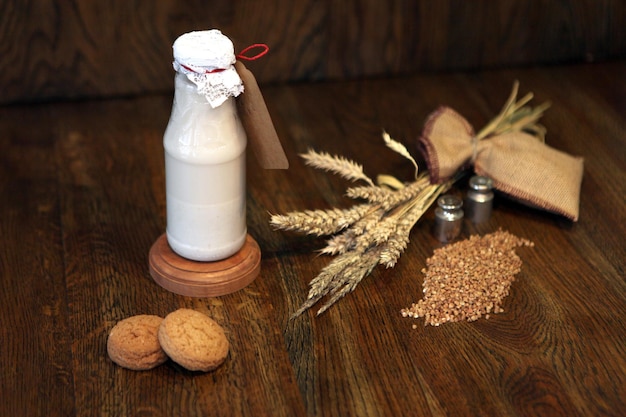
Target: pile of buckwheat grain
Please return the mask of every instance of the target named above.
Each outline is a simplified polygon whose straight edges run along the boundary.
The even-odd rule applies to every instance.
[[[489,313],[502,313],[501,303],[508,294],[515,275],[520,271],[522,262],[515,252],[515,248],[521,246],[535,246],[532,242],[515,236],[505,231],[499,230],[481,237],[477,235],[435,250],[432,257],[427,260],[427,267],[421,271],[426,275],[423,282],[424,298],[401,311],[402,317],[425,318],[425,325],[429,324],[435,326],[448,322],[454,322],[463,320],[474,321],[483,316],[489,319]]]

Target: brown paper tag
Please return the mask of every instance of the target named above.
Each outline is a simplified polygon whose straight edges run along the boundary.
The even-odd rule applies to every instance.
[[[236,61],[235,67],[244,84],[244,93],[238,96],[236,100],[238,109],[238,113],[240,117],[250,143],[252,149],[260,165],[265,169],[286,169],[290,166],[281,144],[264,100],[255,78],[251,71],[249,71],[241,61]]]

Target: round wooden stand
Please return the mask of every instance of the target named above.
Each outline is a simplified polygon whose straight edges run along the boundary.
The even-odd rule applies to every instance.
[[[166,235],[162,234],[149,250],[149,267],[152,278],[162,287],[172,292],[182,295],[196,297],[213,297],[228,294],[243,288],[249,284],[258,276],[260,269],[261,252],[257,242],[248,234],[244,245],[237,253],[224,260],[212,262],[202,262],[194,261],[184,258],[172,251],[167,241]]]

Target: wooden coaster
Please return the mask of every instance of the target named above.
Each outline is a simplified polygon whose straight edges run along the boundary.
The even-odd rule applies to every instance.
[[[162,287],[172,292],[182,295],[196,297],[214,297],[231,293],[243,288],[252,282],[259,275],[260,269],[261,252],[257,242],[248,234],[244,245],[237,253],[224,260],[212,262],[202,262],[194,261],[184,258],[172,251],[167,241],[166,234],[162,234],[149,250],[149,267],[152,278]]]

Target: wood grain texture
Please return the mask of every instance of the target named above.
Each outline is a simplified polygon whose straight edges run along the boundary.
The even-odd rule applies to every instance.
[[[199,262],[186,259],[175,253],[169,245],[167,236],[164,232],[155,242],[149,251],[149,266],[150,274],[156,283],[169,291],[183,295],[202,298],[223,296],[243,289],[258,277],[260,271],[261,253],[257,243],[251,236],[247,235],[243,246],[236,253],[221,261],[207,262]]]
[[[626,6],[622,0],[533,0],[494,1],[490,0],[433,0],[403,1],[353,0],[341,1],[237,0],[133,2],[116,0],[105,3],[94,1],[67,1],[1,0],[0,8],[0,103],[93,97],[126,96],[172,90],[171,46],[176,37],[187,31],[218,28],[232,38],[238,51],[253,43],[264,42],[271,46],[270,56],[249,65],[261,83],[301,80],[340,79],[390,75],[420,71],[438,71],[571,62],[601,61],[623,57],[626,53]]]
[[[71,346],[72,340],[65,285],[61,228],[59,220],[61,209],[54,154],[55,142],[52,136],[36,127],[41,123],[46,124],[52,121],[49,109],[25,113],[19,110],[3,112],[0,140],[2,151],[0,170],[1,207],[0,274],[3,289],[0,294],[0,351],[2,414],[13,415],[70,415],[73,411],[73,379]],[[21,126],[4,124],[6,118],[14,120]]]
[[[621,416],[626,406],[624,391],[626,384],[626,251],[624,244],[626,145],[626,62],[415,75],[394,78],[270,85],[262,91],[291,165],[288,171],[261,170],[251,154],[248,160],[248,229],[262,250],[261,275],[242,291],[217,298],[190,298],[167,292],[150,278],[147,252],[166,227],[162,137],[171,110],[171,94],[104,100],[0,107],[0,306],[0,416],[86,416],[90,415],[359,416],[417,415],[430,416]],[[537,102],[553,102],[543,119],[551,146],[585,158],[580,220],[576,223],[520,205],[498,194],[492,220],[480,225],[465,224],[462,237],[504,229],[535,242],[535,247],[516,250],[524,263],[500,314],[474,322],[425,327],[422,321],[402,317],[399,310],[420,299],[424,262],[440,244],[431,236],[432,210],[414,227],[408,248],[394,269],[377,268],[348,296],[318,318],[312,311],[294,320],[288,320],[306,296],[307,284],[330,259],[314,253],[324,241],[271,230],[268,213],[346,205],[345,181],[305,166],[298,155],[310,148],[348,157],[363,164],[366,174],[388,173],[407,180],[414,174],[411,164],[385,147],[381,137],[383,128],[413,151],[426,116],[442,103],[455,108],[478,129],[498,112],[516,78],[523,92],[534,91]],[[209,314],[226,329],[232,352],[223,366],[211,374],[190,373],[170,363],[145,373],[118,368],[106,355],[106,336],[117,321],[135,314],[165,314],[183,306]]]

